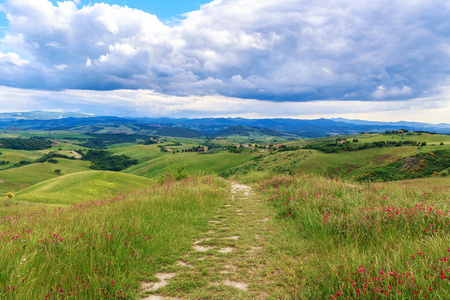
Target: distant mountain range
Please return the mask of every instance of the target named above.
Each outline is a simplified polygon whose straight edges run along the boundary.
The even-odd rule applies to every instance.
[[[96,116],[73,113],[41,112],[23,112],[21,113],[0,113],[0,129],[64,130],[80,132],[113,132],[122,131],[118,127],[127,125],[130,131],[124,130],[129,134],[152,134],[187,137],[244,135],[242,136],[256,135],[302,137],[310,138],[331,135],[357,134],[363,132],[382,132],[389,130],[406,129],[412,131],[425,131],[450,134],[450,124],[433,124],[413,122],[382,122],[342,119],[344,118],[307,120],[293,119],[260,119],[226,118],[176,119],[172,118],[123,118],[111,116]]]
[[[91,117],[94,115],[90,115],[70,112],[58,112],[36,111],[32,111],[30,112],[20,112],[4,113],[0,113],[0,119],[29,120],[47,120],[67,118],[73,117],[74,118],[82,118]]]
[[[284,133],[274,130],[263,128],[238,125],[226,129],[214,135],[219,137],[240,136],[245,136],[249,137],[253,135],[254,136],[273,136],[277,137],[286,136],[286,133]]]

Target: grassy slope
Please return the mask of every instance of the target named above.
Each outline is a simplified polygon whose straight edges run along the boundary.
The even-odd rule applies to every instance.
[[[114,194],[146,188],[154,182],[150,179],[133,175],[115,172],[103,171],[86,171],[66,175],[44,181],[22,191],[16,194],[15,199],[30,202],[49,203],[68,204],[84,202],[90,200],[112,197]]]
[[[390,162],[394,158],[409,156],[418,153],[417,147],[398,147],[394,148],[376,148],[357,151],[334,154],[323,153],[317,152],[309,157],[301,167],[301,172],[305,174],[314,174],[337,177],[336,176],[352,178],[370,168]]]
[[[10,192],[16,193],[35,184],[59,176],[54,173],[55,168],[62,170],[61,175],[89,170],[90,162],[75,160],[68,160],[60,158],[57,158],[58,162],[57,164],[43,163],[33,164],[17,168],[8,169],[0,172],[0,179],[4,181],[4,183],[0,183],[0,195]]]
[[[0,161],[9,161],[10,163],[2,165],[0,165],[0,170],[8,168],[15,164],[20,162],[21,161],[34,161],[43,155],[39,151],[35,151],[17,150],[0,148],[0,153],[2,153],[0,156]],[[0,178],[1,180],[1,176],[0,174]]]
[[[157,158],[165,154],[165,153],[160,151],[156,144],[151,145],[136,145],[124,147],[113,148],[108,150],[115,155],[125,155],[137,160],[141,163],[148,161],[152,159]]]
[[[125,170],[123,172],[142,176],[149,177],[158,175],[165,172],[168,163],[170,167],[174,167],[175,165],[180,166],[187,162],[186,172],[194,173],[198,172],[213,173],[219,173],[230,168],[240,165],[248,161],[252,158],[252,154],[236,154],[221,152],[223,153],[201,155],[196,153],[172,154],[167,154],[141,164],[133,166]]]
[[[410,140],[408,141],[426,142],[430,144],[434,144],[438,145],[442,142],[445,144],[450,144],[450,135],[441,135],[437,134],[433,135],[429,134],[419,134],[421,135],[415,134],[411,135],[403,134],[403,137],[400,133],[395,135],[367,135],[360,137],[359,135],[357,138],[360,142],[367,143],[382,141],[403,141]]]
[[[214,209],[223,204],[223,199],[226,194],[224,180],[208,177],[197,179],[190,179],[182,182],[148,186],[148,191],[128,193],[105,201],[91,202],[55,211],[41,211],[37,213],[10,218],[4,218],[0,225],[0,290],[2,299],[69,299],[98,299],[115,298],[136,299],[140,281],[155,280],[154,274],[167,264],[174,263],[183,254],[190,250],[194,237],[207,230],[209,221],[214,215]],[[130,178],[135,176],[119,174]]]
[[[358,298],[367,299],[412,299],[416,292],[423,298],[426,294],[431,299],[449,299],[450,289],[448,283],[449,257],[449,244],[448,203],[450,178],[436,178],[363,185],[311,176],[274,176],[252,174],[241,179],[248,181],[257,180],[261,198],[277,208],[280,225],[285,227],[284,234],[278,238],[286,241],[294,261],[280,261],[280,269],[290,270],[292,276],[286,278],[286,284],[291,287],[294,299],[327,299],[336,298],[354,299]],[[260,178],[270,178],[264,182]]]
[[[251,161],[230,171],[230,173],[245,173],[251,170],[255,170],[262,171],[269,170],[277,172],[294,174],[296,173],[321,175],[331,177],[337,177],[354,178],[360,174],[374,167],[389,163],[393,159],[409,156],[419,153],[424,153],[440,150],[449,149],[450,144],[443,144],[445,145],[427,146],[418,148],[410,146],[395,147],[375,148],[357,151],[336,153],[324,153],[314,150],[306,150],[302,149],[295,151],[277,152],[270,154],[267,152],[263,153],[263,157],[258,161]],[[430,139],[436,136],[430,135]],[[439,136],[441,138],[447,136]],[[365,138],[364,142],[368,141]]]

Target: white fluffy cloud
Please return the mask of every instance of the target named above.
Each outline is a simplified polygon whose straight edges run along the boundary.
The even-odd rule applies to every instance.
[[[19,66],[19,67],[28,64],[28,61],[24,59],[20,58],[21,57],[17,54],[13,52],[11,52],[4,54],[5,53],[0,53],[0,64],[8,64],[12,65]]]
[[[78,8],[75,1],[58,2],[56,7],[46,0],[6,0],[0,9],[6,13],[9,21],[9,29],[1,42],[0,73],[9,75],[0,77],[0,85],[42,89],[76,89],[91,90],[146,89],[169,95],[186,96],[196,95],[200,96],[217,95],[275,101],[305,101],[322,99],[359,100],[396,100],[429,96],[437,93],[437,88],[449,79],[450,67],[446,62],[450,60],[450,8],[447,1],[349,0],[328,1],[284,0],[216,0],[187,15],[185,19],[173,27],[164,24],[153,15],[134,9],[115,5],[97,4]]]

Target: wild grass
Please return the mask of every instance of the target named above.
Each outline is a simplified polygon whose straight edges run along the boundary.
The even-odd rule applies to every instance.
[[[435,187],[430,179],[425,186],[419,180],[419,185],[413,187],[411,183],[403,185],[399,183],[369,184],[360,185],[340,180],[331,180],[316,176],[304,176],[297,175],[276,177],[258,182],[259,193],[278,210],[277,220],[285,227],[286,238],[293,249],[292,256],[297,258],[297,262],[290,265],[295,271],[289,283],[292,287],[292,297],[300,299],[357,299],[374,299],[378,298],[401,299],[423,298],[446,299],[450,298],[450,218],[449,193],[448,184],[442,184],[441,179]]]
[[[265,156],[260,159],[251,161],[228,171],[231,174],[245,174],[251,171],[270,171],[276,173],[293,174],[297,173],[318,175],[332,177],[339,177],[352,178],[364,172],[384,163],[389,163],[392,159],[420,153],[417,147],[388,147],[386,148],[376,148],[350,152],[336,153],[322,153],[316,150],[308,150],[302,149],[294,151],[282,152],[276,152]]]
[[[164,265],[171,263],[182,253],[187,252],[191,247],[193,236],[205,231],[214,208],[223,204],[225,182],[221,179],[209,176],[201,178],[189,178],[182,181],[150,186],[147,190],[126,193],[107,200],[91,201],[70,207],[11,217],[3,217],[0,222],[0,298],[5,299],[68,299],[74,297],[81,299],[94,299],[117,298],[134,299],[138,293],[140,281],[152,279],[152,275]]]

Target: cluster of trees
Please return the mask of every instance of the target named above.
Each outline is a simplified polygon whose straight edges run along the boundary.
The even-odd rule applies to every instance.
[[[398,130],[386,130],[384,134],[386,135],[397,134],[407,133],[410,131],[406,129],[400,129]]]
[[[94,137],[82,143],[78,144],[78,145],[90,148],[97,149],[103,149],[111,145],[122,143],[137,143],[140,139],[145,141],[150,140],[148,136],[143,135],[125,134],[103,134],[101,133],[97,134],[89,133],[85,134]]]
[[[298,146],[291,146],[281,145],[278,150],[279,152],[288,151],[294,151],[300,149],[300,147]]]
[[[234,145],[228,145],[227,148],[228,152],[233,153],[241,153],[244,149],[244,147],[238,147]]]
[[[1,160],[0,161],[0,165],[7,164],[9,164],[9,161]],[[2,155],[2,152],[0,152],[0,155]]]
[[[44,139],[36,138],[33,138],[29,139],[0,139],[0,148],[12,149],[17,150],[26,150],[30,151],[39,150],[43,150],[51,147],[52,145],[52,141]]]
[[[143,143],[145,145],[158,144],[158,141],[153,137],[149,137],[151,138],[147,138]]]
[[[113,155],[112,153],[105,150],[89,150],[85,153],[79,150],[83,160],[92,161],[91,169],[99,170],[120,171],[134,165],[138,164],[138,159],[131,159],[130,157],[123,155]]]
[[[31,164],[34,162],[30,161],[20,161],[20,162],[13,165],[13,167],[19,167]]]
[[[185,149],[182,149],[182,153],[187,152],[204,152],[206,147],[207,150],[211,149],[209,147],[199,146],[193,146],[193,147]]]
[[[399,147],[404,145],[411,146],[426,146],[427,144],[426,142],[420,143],[416,141],[407,141],[409,140],[401,141],[381,141],[369,143],[358,144],[349,142],[350,141],[341,140],[341,142],[338,141],[334,143],[315,143],[304,146],[303,149],[313,149],[318,150],[325,153],[339,153],[341,150],[346,151],[355,151],[373,148],[394,147]]]

